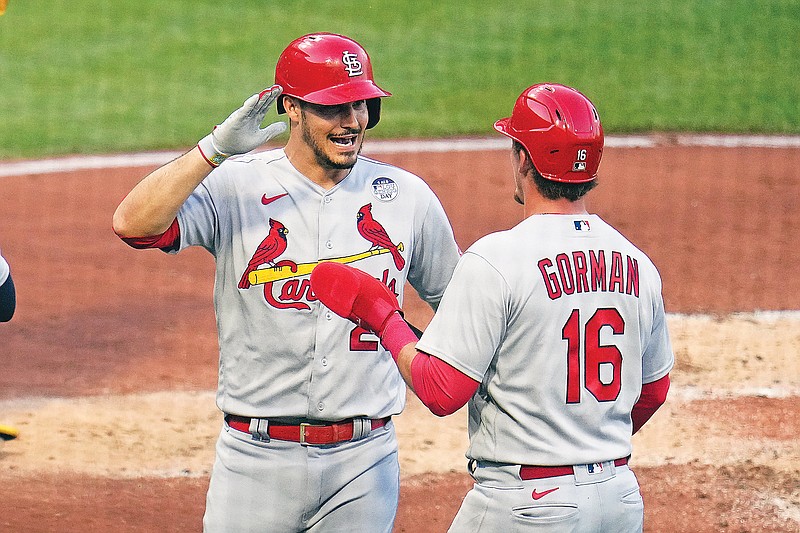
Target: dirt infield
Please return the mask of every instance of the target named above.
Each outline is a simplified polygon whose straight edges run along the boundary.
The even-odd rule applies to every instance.
[[[0,325],[0,423],[19,427],[20,438],[0,445],[0,532],[199,531],[215,438],[221,422],[212,401],[218,360],[212,297],[213,259],[203,251],[190,250],[175,257],[129,249],[112,234],[109,218],[119,201],[149,167],[1,177],[0,247],[11,265],[20,304],[12,322]],[[669,145],[658,148],[607,148],[590,207],[648,253],[660,269],[677,361],[669,402],[634,439],[633,468],[639,477],[645,502],[646,532],[786,532],[800,530],[800,277],[795,264],[800,241],[800,149],[685,147]],[[471,482],[464,469],[466,422],[463,411],[442,420],[430,414],[411,396],[407,411],[395,420],[401,444],[402,490],[396,532],[445,532]],[[521,208],[513,202],[507,152],[381,154],[379,158],[421,174],[442,200],[463,249],[488,232],[511,227],[521,219]],[[413,295],[406,301],[407,317],[424,327],[431,314]]]

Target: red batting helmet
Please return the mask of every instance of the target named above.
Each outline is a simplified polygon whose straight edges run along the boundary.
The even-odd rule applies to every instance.
[[[604,135],[598,113],[589,99],[577,90],[560,84],[545,83],[534,85],[525,90],[517,99],[511,117],[496,121],[493,128],[519,142],[526,148],[536,169],[543,177],[554,181],[578,183],[593,181],[596,177],[603,151]]]
[[[292,96],[307,102],[324,105],[337,105],[366,99],[369,113],[367,128],[371,128],[377,124],[380,118],[380,98],[392,95],[378,87],[374,81],[370,59],[366,51],[355,41],[345,36],[329,33],[316,33],[303,36],[290,43],[280,56],[276,65],[275,82],[283,88],[282,94]],[[286,112],[280,98],[276,107],[279,113]]]

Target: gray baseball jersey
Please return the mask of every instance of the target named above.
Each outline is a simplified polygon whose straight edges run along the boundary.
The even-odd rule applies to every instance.
[[[300,174],[289,162],[282,149],[265,152],[234,157],[213,171],[186,201],[177,216],[181,234],[180,249],[195,245],[204,247],[217,258],[214,297],[219,337],[220,361],[217,405],[223,412],[251,417],[307,418],[330,421],[362,416],[377,418],[401,413],[405,400],[405,386],[390,356],[381,348],[376,337],[322,307],[310,290],[309,273],[318,260],[333,260],[348,263],[383,281],[402,300],[404,286],[407,280],[427,303],[437,306],[460,255],[451,228],[438,198],[420,178],[399,168],[360,156],[346,179],[327,191]]]
[[[667,375],[674,362],[667,329],[659,274],[649,258],[597,215],[532,215],[510,230],[487,235],[467,250],[459,263],[435,317],[416,348],[440,358],[482,384],[469,403],[470,458],[509,464],[548,465],[573,465],[599,462],[628,456],[631,452],[631,410],[640,395],[642,385]]]

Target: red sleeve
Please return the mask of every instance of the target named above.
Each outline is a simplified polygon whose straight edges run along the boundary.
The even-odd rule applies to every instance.
[[[411,374],[414,391],[421,401],[437,416],[445,416],[455,412],[464,405],[474,394],[480,383],[441,360],[428,354],[418,351],[411,365]]]
[[[635,434],[651,417],[663,404],[666,400],[668,390],[670,385],[669,374],[660,379],[651,383],[643,384],[640,398],[634,406],[631,415],[633,423],[633,433]]]
[[[125,243],[132,247],[137,249],[156,248],[166,251],[174,251],[178,249],[180,244],[180,229],[176,218],[165,232],[161,234],[147,237],[120,237]]]

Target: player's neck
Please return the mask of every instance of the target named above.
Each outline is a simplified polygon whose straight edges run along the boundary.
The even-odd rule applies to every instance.
[[[531,195],[531,197],[526,197],[524,207],[524,213],[526,218],[533,215],[542,214],[565,214],[570,215],[587,213],[586,206],[584,200],[580,199],[574,202],[565,199],[551,200],[538,195]]]

